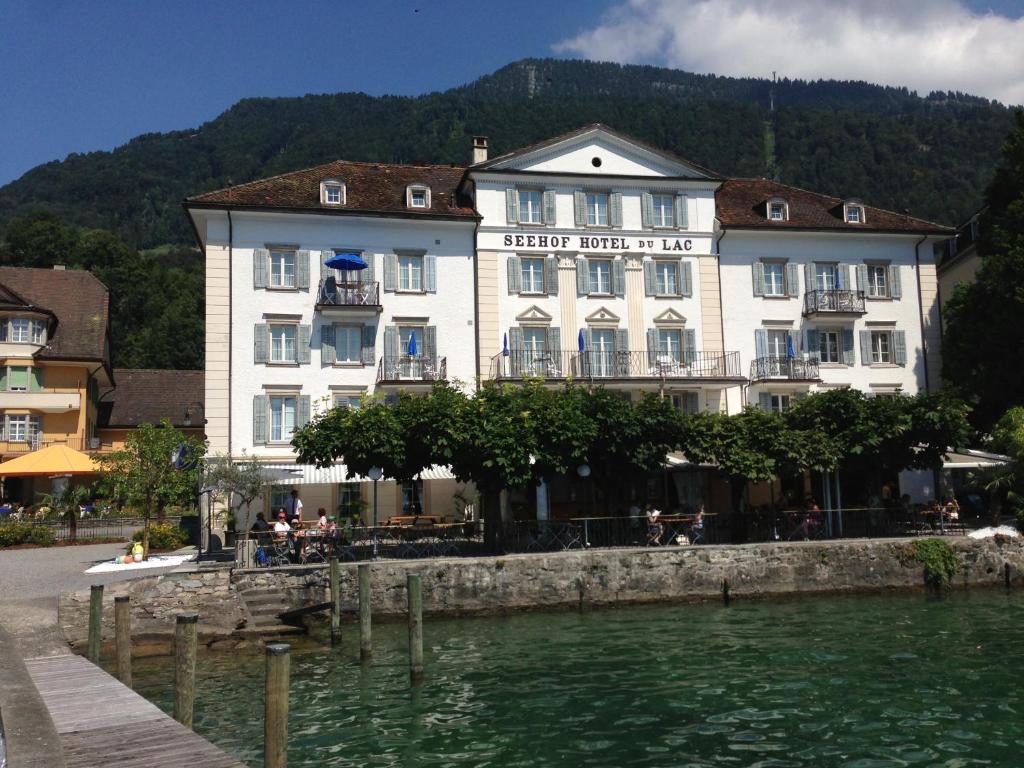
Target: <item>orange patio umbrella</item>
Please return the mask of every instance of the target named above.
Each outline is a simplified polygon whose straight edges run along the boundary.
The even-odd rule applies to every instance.
[[[63,445],[53,445],[24,455],[0,464],[0,476],[54,476],[92,474],[100,471],[100,466],[86,454]]]

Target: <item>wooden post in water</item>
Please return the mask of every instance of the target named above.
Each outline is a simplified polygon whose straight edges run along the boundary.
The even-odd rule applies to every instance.
[[[115,634],[117,669],[117,678],[124,685],[131,688],[132,684],[131,653],[130,600],[129,596],[116,596],[115,601]]]
[[[725,606],[729,606],[730,602],[730,588],[728,578],[723,578],[722,589],[723,601]]]
[[[341,603],[339,563],[337,557],[331,557],[329,564],[329,578],[331,598],[331,640],[332,644],[337,644],[341,642]]]
[[[358,566],[358,582],[360,634],[360,659],[369,659],[372,655],[372,626],[370,579],[370,565],[365,563]]]
[[[174,719],[187,727],[192,728],[195,696],[195,673],[198,614],[179,614],[176,618],[174,645],[175,661]]]
[[[408,615],[409,633],[410,679],[413,684],[420,684],[424,678],[423,653],[422,602],[422,582],[421,575],[407,574]]]
[[[1008,562],[1004,564],[1004,578],[1005,588],[1009,589],[1011,586],[1011,566]]]
[[[87,654],[89,661],[98,666],[100,664],[102,637],[102,617],[103,585],[94,585],[90,586],[90,604],[88,634],[88,647]]]
[[[266,646],[264,757],[264,768],[287,768],[287,756],[290,671],[290,648],[289,644],[273,643]]]

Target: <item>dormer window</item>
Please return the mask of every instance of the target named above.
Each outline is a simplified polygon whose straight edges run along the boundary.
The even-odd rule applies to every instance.
[[[785,221],[789,219],[788,210],[788,205],[784,199],[775,198],[768,201],[768,217],[770,221]]]
[[[44,344],[46,340],[46,323],[41,320],[17,317],[0,318],[0,342],[40,345]]]
[[[420,208],[425,209],[430,207],[430,191],[429,187],[421,185],[414,185],[407,188],[407,207],[412,208]]]
[[[865,214],[863,205],[856,201],[850,201],[844,204],[844,221],[849,224],[863,224],[865,221]]]
[[[326,180],[321,183],[321,203],[327,205],[335,205],[340,206],[345,204],[346,200],[346,188],[344,183],[338,180]]]

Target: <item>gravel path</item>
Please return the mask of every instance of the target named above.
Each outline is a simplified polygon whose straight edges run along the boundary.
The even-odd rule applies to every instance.
[[[68,653],[68,647],[60,635],[57,625],[57,597],[60,592],[86,590],[93,584],[105,584],[153,575],[172,569],[150,569],[119,574],[84,574],[86,569],[99,562],[109,560],[125,551],[125,542],[91,545],[0,551],[0,622],[16,640],[25,658]]]

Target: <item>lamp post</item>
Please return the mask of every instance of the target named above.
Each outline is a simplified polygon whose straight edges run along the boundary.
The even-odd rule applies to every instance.
[[[584,542],[586,547],[590,547],[589,538],[589,520],[587,516],[587,488],[589,484],[585,482],[583,493],[584,495]],[[577,467],[577,473],[579,477],[585,481],[591,474],[591,468],[586,462]]]
[[[378,558],[378,534],[377,530],[378,520],[378,481],[382,478],[383,474],[382,468],[374,466],[369,469],[368,475],[373,482],[373,535],[372,542],[373,550],[372,554],[374,560]]]

